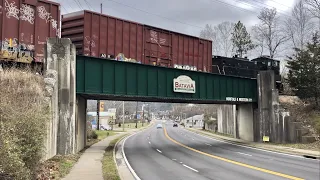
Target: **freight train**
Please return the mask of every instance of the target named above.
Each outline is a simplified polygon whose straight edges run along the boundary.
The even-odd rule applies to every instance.
[[[259,71],[266,70],[273,70],[275,75],[275,79],[276,87],[279,91],[281,94],[283,91],[283,86],[281,81],[280,68],[280,61],[273,59],[268,56],[261,56],[257,58],[250,60],[246,58],[240,58],[236,56],[232,57],[233,58],[228,57],[218,56],[213,56],[212,61],[212,73],[236,76],[249,78],[256,79],[259,72]]]
[[[45,58],[44,48],[48,37],[55,37],[70,38],[75,45],[78,55],[88,56],[126,61],[197,71],[256,78],[257,71],[272,68],[276,73],[276,79],[278,83],[281,79],[279,72],[279,61],[273,60],[269,58],[261,57],[250,61],[246,59],[232,58],[212,56],[212,41],[139,23],[126,20],[86,10],[71,13],[60,16],[60,4],[44,0],[0,0],[0,39],[1,43],[0,56],[0,63],[7,65],[10,64],[17,64],[21,65],[30,64],[42,69],[44,64]]]

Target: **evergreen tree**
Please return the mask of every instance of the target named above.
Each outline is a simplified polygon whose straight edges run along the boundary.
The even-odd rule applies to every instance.
[[[295,49],[295,53],[291,58],[290,56],[291,61],[288,61],[287,67],[289,68],[289,72],[287,80],[292,88],[295,94],[302,99],[310,100],[314,101],[317,107],[319,107],[320,103],[319,104],[320,98],[320,36],[316,33],[313,37],[312,41],[307,44],[307,48],[304,50],[299,49]]]
[[[232,34],[232,38],[233,46],[238,56],[241,57],[249,51],[255,48],[255,46],[252,42],[250,35],[247,31],[245,26],[239,20],[238,23],[235,24],[234,29]]]

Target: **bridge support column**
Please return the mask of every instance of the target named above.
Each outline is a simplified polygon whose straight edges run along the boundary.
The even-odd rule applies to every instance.
[[[54,62],[57,66],[51,66],[51,70],[55,70],[58,74],[57,83],[57,88],[58,92],[57,95],[58,101],[56,109],[58,109],[58,121],[57,148],[57,153],[62,155],[75,153],[75,105],[76,101],[75,82],[75,61],[76,57],[75,46],[72,44],[70,39],[49,38],[47,42],[46,52],[47,64]]]
[[[279,106],[278,91],[275,87],[275,83],[274,72],[272,71],[260,71],[257,78],[258,84],[258,98],[259,124],[260,130],[260,134],[256,135],[259,136],[259,141],[263,141],[263,136],[268,136],[270,141],[271,142],[275,142],[279,141],[278,135],[279,113]]]
[[[253,109],[253,105],[251,104],[240,104],[238,105],[237,106],[237,112],[238,126],[239,138],[248,141],[254,141],[254,127],[253,120],[254,122]]]
[[[76,97],[77,102],[76,109],[76,134],[76,152],[78,152],[82,150],[86,146],[87,128],[86,116],[87,116],[86,112],[87,108],[87,100],[84,98],[78,95]]]
[[[235,137],[236,137],[236,115],[236,106],[234,105],[219,105],[217,111],[218,130],[219,133],[227,134],[232,135]]]

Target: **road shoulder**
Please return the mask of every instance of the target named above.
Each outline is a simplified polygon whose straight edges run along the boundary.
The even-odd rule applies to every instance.
[[[254,142],[250,142],[239,139],[235,139],[235,138],[218,135],[213,133],[204,131],[199,129],[185,128],[187,130],[197,134],[223,141],[237,145],[245,146],[264,150],[276,152],[280,153],[284,153],[292,155],[302,156],[304,157],[316,159],[320,159],[320,151],[315,151],[303,149],[300,149],[288,147],[277,145],[267,144]]]

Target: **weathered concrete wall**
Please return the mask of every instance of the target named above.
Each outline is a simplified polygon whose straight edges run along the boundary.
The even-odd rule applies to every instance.
[[[86,143],[86,127],[87,129],[86,124],[87,126],[86,119],[87,114],[86,112],[87,100],[84,98],[80,96],[76,96],[76,103],[77,101],[76,108],[76,147],[76,152],[78,152],[82,150],[85,147]]]
[[[274,113],[272,107],[272,99],[273,101],[272,94],[272,90],[275,89],[274,72],[272,71],[260,71],[257,77],[258,89],[258,107],[260,131],[259,138],[258,136],[259,141],[262,141],[262,137],[265,136],[269,136],[271,141],[273,140],[272,133],[272,122],[274,119]]]
[[[75,153],[75,57],[76,59],[75,50],[75,46],[72,44],[70,39],[49,38],[47,42],[46,50],[47,64],[47,71],[53,70],[57,71],[57,94],[55,94],[53,98],[57,98],[59,103],[55,103],[53,109],[60,110],[53,116],[57,115],[58,120],[57,145],[57,154],[68,154]]]
[[[219,105],[218,109],[217,110],[218,131],[220,133],[232,135],[234,135],[235,125],[234,127],[236,117],[235,114],[235,110],[236,106],[234,105]]]
[[[245,140],[250,141],[254,141],[254,128],[253,119],[254,121],[253,114],[253,108],[252,104],[241,104],[237,105],[237,114],[239,133],[239,138]]]
[[[44,157],[45,160],[50,158],[56,155],[57,151],[57,143],[58,123],[59,122],[58,115],[58,100],[57,79],[57,72],[54,70],[49,70],[45,72],[45,77],[44,82],[45,80],[49,107],[51,112],[51,117],[48,121],[47,132],[47,136],[45,144],[45,149],[46,149]],[[51,61],[49,58],[49,63],[46,65],[50,68],[55,69],[53,68],[57,66],[56,65],[55,61]]]

